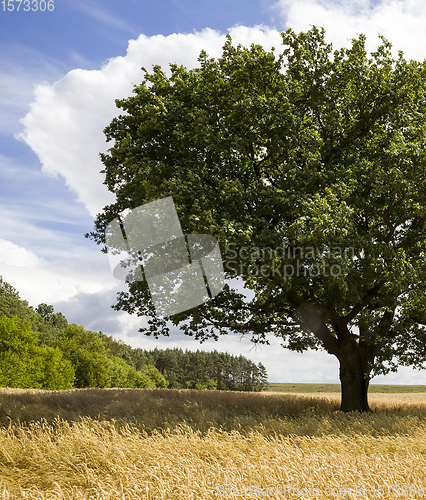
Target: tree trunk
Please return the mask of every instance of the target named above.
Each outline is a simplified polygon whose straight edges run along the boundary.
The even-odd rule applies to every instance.
[[[355,411],[365,412],[370,410],[368,403],[369,372],[362,368],[363,364],[356,353],[350,353],[350,355],[340,360],[341,401],[341,410],[346,412]]]
[[[370,411],[368,403],[368,389],[371,371],[377,351],[379,345],[363,340],[369,338],[368,332],[364,332],[364,335],[354,335],[348,328],[348,320],[340,318],[332,310],[330,315],[333,319],[333,328],[337,334],[333,335],[327,323],[326,316],[316,310],[313,305],[300,299],[296,294],[290,295],[291,304],[301,317],[303,326],[309,328],[320,341],[328,353],[337,357],[340,364],[341,398],[341,410],[346,412],[353,411],[365,412]],[[393,317],[391,313],[385,317],[386,322]],[[382,330],[385,330],[385,323]]]

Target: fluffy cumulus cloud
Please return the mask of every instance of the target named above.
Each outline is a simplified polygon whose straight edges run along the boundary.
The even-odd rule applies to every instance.
[[[31,251],[17,245],[9,241],[0,238],[0,264],[5,265],[9,265],[19,267],[29,268],[33,268],[43,263],[42,259],[41,259]]]
[[[421,0],[384,0],[380,1],[362,0],[354,0],[350,2],[343,0],[278,0],[277,6],[286,25],[291,27],[295,31],[306,31],[313,25],[325,28],[328,40],[332,42],[334,49],[349,45],[348,40],[364,33],[367,37],[367,47],[370,51],[376,49],[378,42],[378,33],[386,37],[393,45],[396,50],[403,50],[406,57],[422,61],[426,58],[425,46],[426,38],[426,32],[424,28],[426,19],[426,3]]]
[[[132,94],[133,85],[141,82],[143,74],[141,70],[142,66],[150,70],[153,64],[160,64],[166,71],[171,63],[178,63],[190,68],[196,66],[199,53],[203,48],[212,57],[219,56],[226,36],[208,28],[202,32],[193,34],[174,34],[166,37],[161,35],[150,37],[142,35],[136,40],[130,40],[126,56],[111,59],[99,70],[90,71],[79,69],[72,70],[62,79],[51,85],[39,85],[35,91],[35,99],[28,114],[21,120],[25,130],[20,136],[38,155],[44,172],[49,175],[60,175],[64,177],[69,188],[75,192],[93,216],[107,204],[114,200],[103,184],[103,176],[100,172],[102,165],[99,158],[99,152],[108,148],[102,131],[118,113],[114,99],[127,97]],[[229,30],[236,43],[247,45],[258,42],[266,47],[279,46],[280,40],[278,31],[268,28],[254,28],[239,27]]]

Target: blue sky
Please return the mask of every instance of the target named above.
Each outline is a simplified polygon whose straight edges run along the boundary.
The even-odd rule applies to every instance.
[[[378,33],[383,34],[409,57],[419,60],[426,59],[426,8],[420,0],[378,1],[359,0],[348,3],[336,0],[224,1],[135,1],[54,0],[54,11],[24,11],[25,4],[10,0],[10,11],[0,6],[0,275],[19,290],[22,297],[35,307],[42,302],[51,303],[71,321],[116,337],[136,347],[179,347],[191,349],[216,349],[243,355],[266,366],[271,382],[338,382],[338,362],[326,353],[292,353],[280,348],[278,339],[271,339],[271,345],[256,349],[248,340],[230,336],[201,345],[175,330],[170,338],[157,340],[142,336],[137,331],[143,320],[111,310],[117,291],[125,288],[111,276],[107,258],[92,241],[82,236],[92,229],[94,217],[113,198],[103,185],[99,152],[107,149],[102,130],[117,113],[113,99],[131,95],[132,84],[140,83],[142,75],[139,67],[160,64],[166,69],[171,62],[192,67],[196,66],[198,53],[204,48],[211,56],[219,56],[226,32],[230,32],[234,40],[243,44],[260,43],[268,48],[280,45],[278,31],[291,27],[296,31],[307,30],[313,24],[325,27],[329,39],[337,49],[352,37],[365,32],[371,50],[376,46]],[[398,373],[374,379],[372,383],[426,384],[425,373],[402,368]]]

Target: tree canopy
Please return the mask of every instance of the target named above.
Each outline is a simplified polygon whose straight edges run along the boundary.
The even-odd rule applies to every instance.
[[[423,369],[426,356],[425,314],[426,128],[426,64],[406,59],[401,51],[394,57],[391,44],[381,36],[378,49],[368,55],[363,34],[351,41],[350,47],[335,50],[326,42],[323,28],[297,34],[290,29],[282,33],[283,49],[278,53],[253,44],[250,48],[233,45],[229,35],[218,60],[201,51],[198,67],[190,70],[171,63],[169,77],[158,65],[148,72],[129,98],[115,101],[122,112],[105,130],[107,140],[114,142],[108,153],[101,155],[107,188],[116,195],[116,202],[106,207],[96,218],[94,232],[89,235],[99,244],[105,243],[105,227],[125,210],[172,195],[184,234],[199,233],[212,234],[219,240],[226,278],[238,278],[251,293],[250,298],[238,291],[231,280],[219,295],[197,308],[171,317],[172,322],[200,341],[227,333],[251,334],[253,342],[267,342],[269,334],[283,339],[283,346],[293,350],[324,349],[339,359],[343,410],[368,410],[367,390],[370,378],[406,364]],[[114,308],[149,317],[149,326],[140,330],[147,334],[169,334],[168,323],[156,316],[146,282],[129,280],[129,291],[120,293]]]

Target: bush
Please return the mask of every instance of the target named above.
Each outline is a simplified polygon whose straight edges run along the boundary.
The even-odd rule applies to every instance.
[[[144,367],[142,371],[143,374],[145,375],[155,383],[154,387],[159,388],[167,388],[169,384],[167,380],[166,379],[156,367],[151,365],[147,365],[149,366]]]
[[[0,386],[19,388],[36,388],[57,390],[72,388],[75,374],[72,364],[64,359],[60,350],[49,347],[42,347],[37,345],[38,339],[38,333],[32,330],[32,324],[17,317],[0,316]]]

